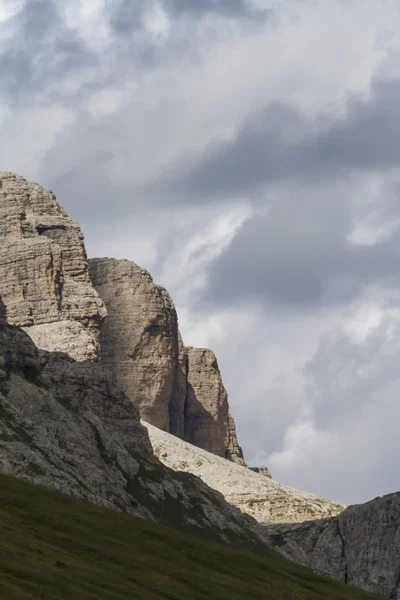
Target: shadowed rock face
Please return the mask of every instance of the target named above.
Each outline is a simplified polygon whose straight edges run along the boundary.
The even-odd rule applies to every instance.
[[[106,313],[104,306],[90,281],[83,236],[77,223],[68,217],[64,209],[57,204],[55,196],[51,191],[12,173],[0,171],[0,295],[2,299],[2,312],[7,315],[7,322],[23,327],[40,348],[52,351],[64,351],[77,360],[92,360],[98,356],[98,344],[99,326]]]
[[[351,506],[334,518],[306,522],[295,525],[291,524],[279,525],[276,530],[284,536],[287,546],[293,548],[294,541],[307,557],[303,562],[313,570],[379,595],[395,600],[400,599],[400,492],[377,498],[364,504]]]
[[[250,469],[231,463],[144,423],[147,429],[154,452],[164,464],[177,471],[189,472],[199,477],[209,486],[222,493],[227,501],[268,527],[276,535],[271,539],[277,549],[284,552],[294,560],[316,571],[371,592],[396,600],[400,599],[400,492],[379,498],[362,505],[346,507],[327,499],[283,485]]]
[[[243,464],[243,454],[237,440],[235,424],[233,419],[229,412],[228,397],[226,390],[223,384],[216,357],[212,350],[195,348],[186,348],[187,364],[187,388],[185,404],[185,428],[184,439],[188,442],[215,454]]]
[[[177,474],[163,465],[154,457],[146,429],[140,424],[138,410],[125,395],[117,390],[110,378],[99,363],[77,362],[64,354],[38,351],[30,338],[21,329],[0,322],[0,473],[14,475],[22,479],[47,486],[102,506],[115,509],[189,531],[205,533],[216,539],[252,548],[265,549],[269,542],[269,534],[253,520],[225,502],[222,496],[189,474]]]
[[[154,283],[149,273],[130,261],[105,258],[89,260],[91,280],[106,306],[108,315],[101,332],[101,360],[113,373],[116,381],[139,409],[143,419],[161,429],[171,433],[213,453],[244,464],[242,451],[238,444],[234,422],[229,412],[227,393],[223,385],[215,355],[210,350],[184,347],[178,328],[178,320],[173,301],[165,289]]]

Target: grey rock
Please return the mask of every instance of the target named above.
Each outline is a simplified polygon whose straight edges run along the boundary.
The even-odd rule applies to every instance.
[[[297,544],[302,556],[307,555],[307,560],[302,562],[314,570],[370,592],[395,600],[400,599],[400,492],[377,498],[364,504],[351,506],[334,518],[326,519],[294,525],[290,524],[277,526],[276,531],[283,535],[287,544],[286,551],[290,548],[291,552],[295,554],[293,542]]]
[[[51,191],[12,173],[0,171],[0,291],[3,317],[10,323],[23,327],[41,348],[49,351],[61,350],[78,360],[94,360],[98,355],[99,326],[106,313],[103,303],[91,284],[82,233],[77,223],[70,219]]]
[[[247,468],[224,459],[177,438],[143,421],[148,431],[154,453],[165,465],[178,472],[188,472],[201,478],[207,485],[221,493],[229,503],[239,508],[242,512],[250,515],[264,525],[268,526],[290,522],[297,523],[314,519],[320,519],[341,513],[345,507],[339,503],[299,490],[283,485],[267,477],[261,476]]]
[[[260,467],[250,467],[250,470],[263,476],[267,477],[271,479],[272,477],[268,467],[264,466]]]
[[[218,540],[264,551],[270,546],[269,533],[254,520],[228,504],[221,495],[190,474],[176,473],[159,462],[153,453],[146,430],[140,423],[137,409],[123,393],[116,390],[111,380],[100,364],[77,362],[64,354],[38,351],[30,338],[19,328],[1,322],[0,327],[0,473],[14,475],[22,479],[56,489],[99,505],[193,532],[200,532]]]
[[[222,379],[215,354],[210,349],[193,348],[189,347],[185,349],[187,357],[187,389],[185,405],[185,430],[184,437],[185,441],[217,455],[231,460],[244,465],[243,454],[237,440],[235,424],[229,411],[228,398]]]
[[[101,361],[113,374],[116,382],[137,406],[143,419],[159,428],[228,459],[244,464],[242,451],[238,443],[234,421],[229,412],[228,399],[215,356],[210,350],[184,347],[178,328],[178,320],[174,304],[167,291],[155,283],[149,273],[130,261],[105,258],[89,260],[90,274],[94,285],[107,308],[108,315],[101,331],[100,344]]]

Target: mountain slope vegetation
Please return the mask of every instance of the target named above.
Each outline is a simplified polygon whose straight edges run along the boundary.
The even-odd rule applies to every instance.
[[[374,597],[362,591],[315,574],[269,551],[262,557],[244,553],[189,534],[179,532],[145,520],[98,507],[40,486],[36,486],[9,476],[0,475],[0,597],[4,600],[120,600],[124,599],[213,600],[366,600]]]

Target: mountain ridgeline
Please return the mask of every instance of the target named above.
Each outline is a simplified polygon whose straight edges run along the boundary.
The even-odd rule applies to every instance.
[[[164,525],[211,540],[279,561],[274,580],[259,576],[260,563],[248,562],[258,579],[247,586],[242,572],[241,589],[250,598],[285,598],[292,588],[304,600],[353,597],[347,589],[323,584],[325,580],[296,565],[293,570],[284,559],[290,559],[323,574],[394,600],[400,599],[400,492],[352,508],[273,482],[267,468],[247,469],[216,358],[211,350],[185,346],[180,334],[175,306],[167,291],[153,282],[149,273],[131,261],[106,258],[88,259],[80,227],[57,202],[52,191],[11,172],[0,172],[0,474],[15,476],[30,483],[39,484],[98,506],[81,510],[97,523],[97,543],[103,544],[102,523],[122,523],[115,510],[153,523],[148,530],[130,521],[128,530],[145,532],[167,568],[164,546],[177,544],[186,557],[198,543],[162,532],[158,527]],[[24,490],[11,478],[1,477],[6,490],[0,494],[0,509],[14,517],[15,536],[4,535],[9,544],[8,566],[0,569],[0,588],[5,598],[33,597],[17,593],[16,579],[21,575],[20,587],[30,594],[39,575],[30,573],[35,563],[48,583],[64,581],[65,586],[74,586],[75,576],[55,574],[52,565],[30,554],[21,568],[11,563],[30,513],[21,499]],[[127,543],[122,524],[115,542],[119,549],[108,565],[119,589],[134,589],[138,581],[131,572],[122,586],[127,569],[118,545]],[[67,500],[36,490],[31,493],[52,505],[54,525],[61,528],[58,506],[64,506],[74,528],[78,521],[79,503],[69,510]],[[215,598],[231,598],[236,566],[226,579],[222,566]],[[172,599],[187,584],[197,599],[198,588],[189,579],[189,560],[183,582],[169,581]],[[92,558],[103,553],[98,548],[85,558],[88,570],[82,591],[98,568]],[[54,553],[66,553],[63,536],[56,539]],[[75,540],[82,534],[82,549],[89,542],[83,524]],[[140,591],[142,598],[162,598],[154,592]],[[208,545],[194,551],[205,561]],[[225,555],[233,566],[241,561],[234,555]],[[141,562],[133,544],[128,550]],[[163,570],[156,573],[162,590]],[[369,597],[355,590],[354,598]],[[69,554],[71,569],[76,558]]]
[[[51,191],[12,173],[0,171],[0,294],[7,322],[22,327],[40,349],[65,353],[77,361],[100,360],[113,375],[117,386],[126,392],[145,420],[198,446],[244,465],[242,451],[237,440],[234,422],[229,412],[228,401],[214,354],[209,350],[184,347],[178,328],[178,321],[174,305],[166,290],[154,283],[149,273],[132,262],[102,259],[88,261],[79,225],[68,216]]]

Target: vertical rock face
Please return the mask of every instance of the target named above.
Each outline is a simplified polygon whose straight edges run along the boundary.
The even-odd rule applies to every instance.
[[[400,493],[396,492],[373,500],[361,505],[350,506],[336,517],[290,525],[279,526],[278,530],[285,538],[285,544],[289,540],[295,541],[308,558],[305,564],[314,570],[376,594],[395,600],[400,599]]]
[[[138,407],[143,419],[153,425],[214,453],[244,464],[242,452],[237,441],[234,422],[229,413],[227,396],[214,354],[209,350],[185,348],[178,330],[178,320],[173,302],[165,289],[155,284],[148,272],[129,261],[104,258],[89,260],[90,274],[94,285],[107,308],[108,315],[101,332],[101,361],[112,370],[118,383]]]
[[[226,390],[223,384],[216,357],[210,349],[186,348],[188,370],[187,377],[187,393],[185,407],[185,441],[211,452],[219,456],[224,456],[234,461],[243,462],[243,456],[237,441],[235,424],[229,412],[228,398]]]
[[[227,458],[243,462],[241,450],[237,444],[235,426],[228,409],[227,397],[214,355],[208,350],[185,349],[179,332],[175,307],[166,290],[154,283],[149,273],[131,262],[109,259],[92,260],[89,267],[80,228],[57,202],[51,191],[10,172],[0,172],[0,319],[23,328],[39,348],[50,352],[59,351],[78,361],[96,360],[100,356],[103,363],[111,369],[118,383],[129,396],[145,420],[164,430]],[[106,313],[105,302],[111,316],[103,323]]]
[[[139,409],[143,419],[166,431],[170,431],[179,436],[183,435],[183,409],[185,398],[185,363],[182,344],[178,336],[177,316],[174,305],[166,290],[154,283],[149,273],[130,261],[109,259],[95,259],[89,261],[91,277],[96,289],[108,308],[108,315],[101,332],[101,361],[111,368],[118,383]]]
[[[12,173],[0,171],[0,294],[2,299],[1,312],[8,322],[23,327],[38,346],[44,350],[65,352],[77,360],[95,359],[98,354],[98,344],[99,326],[106,313],[104,305],[91,284],[82,234],[77,223],[70,219],[51,191]]]

